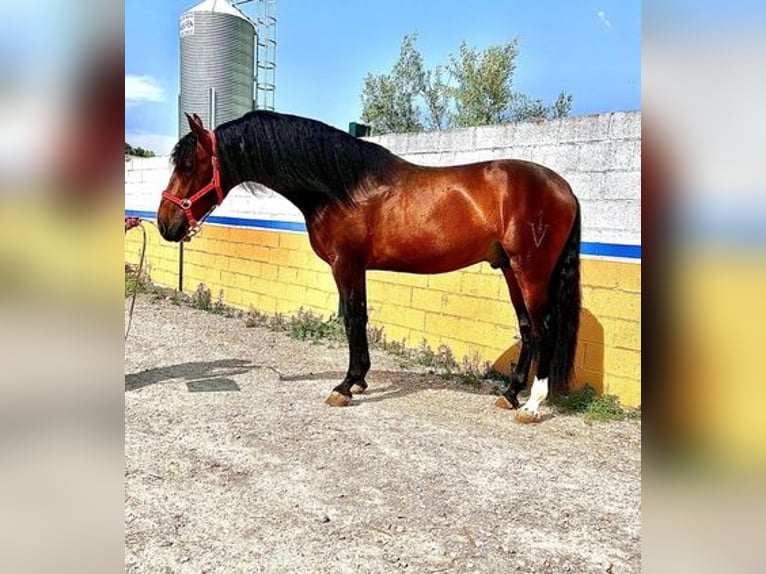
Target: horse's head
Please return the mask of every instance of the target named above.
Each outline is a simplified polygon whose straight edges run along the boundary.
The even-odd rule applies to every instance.
[[[223,201],[224,194],[221,187],[215,137],[214,132],[205,130],[199,116],[186,114],[191,131],[176,144],[171,157],[174,166],[168,186],[162,195],[162,199],[157,214],[157,222],[160,233],[167,241],[180,241],[193,235],[197,231],[202,220],[218,205]]]

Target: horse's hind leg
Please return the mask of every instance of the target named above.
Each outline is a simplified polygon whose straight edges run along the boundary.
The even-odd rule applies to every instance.
[[[358,392],[362,392],[367,386],[364,379],[370,367],[370,362],[366,329],[367,322],[366,285],[365,270],[345,264],[342,260],[338,259],[332,266],[333,273],[338,289],[342,304],[344,325],[349,346],[349,366],[345,379],[335,388],[325,402],[332,406],[347,406],[351,400],[353,387]]]
[[[529,372],[535,352],[533,342],[531,321],[517,280],[510,266],[502,269],[508,288],[512,304],[516,312],[521,338],[521,345],[520,354],[509,384],[506,390],[496,402],[497,407],[514,409],[519,408],[518,393],[525,388],[528,380]]]
[[[538,410],[541,403],[547,398],[549,389],[548,376],[552,347],[548,313],[548,282],[538,282],[526,281],[522,274],[516,273],[517,277],[520,277],[519,282],[531,323],[531,336],[537,357],[537,366],[534,380],[528,400],[516,414],[516,421],[524,423],[539,422],[541,418]]]

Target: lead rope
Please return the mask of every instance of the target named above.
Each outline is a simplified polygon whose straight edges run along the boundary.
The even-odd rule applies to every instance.
[[[142,232],[143,238],[142,246],[137,273],[137,282],[134,289],[129,310],[128,324],[125,333],[125,341],[127,339],[132,323],[134,308],[138,290],[138,284],[141,280],[141,275],[144,263],[147,240],[146,230],[141,219],[137,217],[125,217],[125,232],[136,227],[140,227]]]

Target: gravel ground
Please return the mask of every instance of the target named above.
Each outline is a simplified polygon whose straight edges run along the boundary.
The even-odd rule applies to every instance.
[[[580,417],[557,415],[537,425],[515,424],[512,411],[497,410],[488,388],[478,389],[428,373],[401,369],[395,357],[373,351],[368,394],[356,396],[348,408],[330,408],[322,402],[344,374],[347,349],[301,342],[261,328],[246,328],[241,321],[139,296],[131,332],[125,346],[126,572],[350,572],[616,572],[640,572],[640,421],[586,424]]]

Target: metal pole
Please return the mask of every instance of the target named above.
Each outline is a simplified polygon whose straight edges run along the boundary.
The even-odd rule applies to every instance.
[[[210,91],[210,129],[215,129],[216,125],[216,95],[215,88],[211,86]]]
[[[183,241],[179,243],[179,255],[178,286],[178,291],[183,293],[183,267],[184,243]]]

